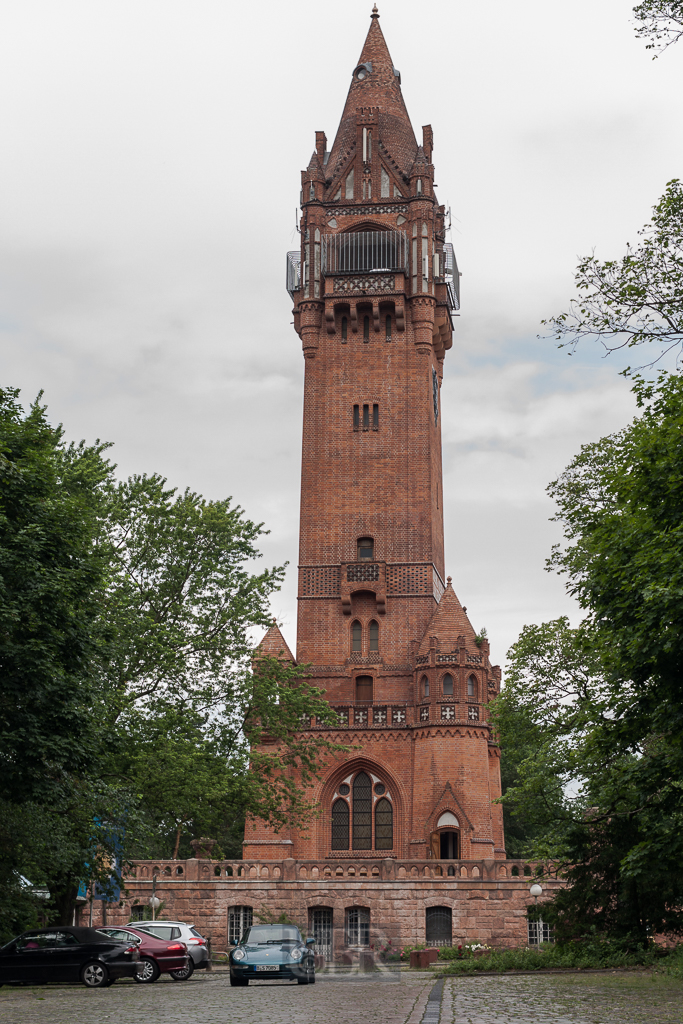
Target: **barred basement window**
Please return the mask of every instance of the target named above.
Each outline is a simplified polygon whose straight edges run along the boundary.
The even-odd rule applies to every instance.
[[[347,341],[348,323],[347,318],[345,315],[341,320],[341,335],[342,341]]]
[[[230,944],[235,945],[239,943],[247,929],[251,927],[253,922],[253,907],[244,905],[230,907],[228,918],[228,936]]]
[[[392,327],[391,316],[387,314],[385,322],[385,335],[386,341],[391,341],[392,333]]]
[[[393,809],[389,799],[383,798],[377,802],[375,809],[375,849],[380,850],[389,850],[393,849]]]
[[[446,674],[443,678],[442,687],[443,685],[443,696],[453,695],[454,691],[453,683],[453,679],[450,674]]]
[[[363,430],[369,430],[369,405],[364,403],[363,408]]]
[[[535,921],[528,920],[528,945],[537,945],[546,942],[554,942],[554,936],[552,927],[541,919]]]
[[[369,651],[378,651],[379,647],[378,643],[379,637],[379,627],[377,622],[373,620],[370,622],[369,629]]]
[[[441,947],[452,946],[452,911],[450,907],[442,906],[426,908],[426,944],[432,947]]]
[[[349,805],[344,799],[337,799],[332,806],[331,850],[349,850]]]
[[[370,935],[370,911],[365,908],[353,907],[346,910],[346,937],[347,945],[353,947],[368,946]]]
[[[373,415],[372,422],[373,430],[379,430],[379,404],[373,404]]]
[[[353,406],[353,430],[360,430],[360,408],[357,404]]]
[[[372,846],[372,786],[371,779],[365,772],[361,772],[355,778],[353,784],[353,834],[352,845],[354,850],[370,850]]]
[[[354,621],[351,628],[351,632],[352,642],[351,647],[352,653],[362,653],[362,630],[361,623],[357,621]]]
[[[364,342],[368,342],[370,335],[370,318],[366,315],[363,322],[363,338]]]
[[[332,961],[333,943],[333,912],[332,908],[322,907],[315,907],[310,912],[310,929],[315,939],[315,946],[316,952],[322,955],[326,961]]]

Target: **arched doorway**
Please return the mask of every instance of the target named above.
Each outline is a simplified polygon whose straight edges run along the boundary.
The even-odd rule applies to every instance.
[[[436,828],[430,838],[430,851],[432,859],[449,860],[456,860],[461,857],[459,823],[458,819],[451,811],[441,814],[436,824]]]

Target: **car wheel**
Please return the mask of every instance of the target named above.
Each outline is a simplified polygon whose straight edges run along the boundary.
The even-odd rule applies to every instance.
[[[171,977],[175,981],[184,981],[189,979],[195,971],[194,963],[190,957],[187,967],[186,967],[169,972]]]
[[[87,988],[98,988],[107,987],[109,980],[107,968],[102,964],[96,962],[87,964],[81,969],[81,981]]]
[[[137,983],[154,983],[158,978],[161,971],[155,961],[150,958],[144,957],[140,960],[137,974],[134,976]]]
[[[230,985],[234,987],[239,987],[248,986],[249,982],[248,978],[233,977],[231,974],[230,979]]]

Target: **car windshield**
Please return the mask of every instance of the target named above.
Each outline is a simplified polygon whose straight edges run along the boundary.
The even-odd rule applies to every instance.
[[[251,944],[260,944],[290,942],[300,942],[301,938],[299,930],[296,926],[284,925],[270,925],[266,926],[253,926],[246,931],[243,942]]]

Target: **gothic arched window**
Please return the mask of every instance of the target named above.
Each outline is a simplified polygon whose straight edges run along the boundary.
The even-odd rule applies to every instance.
[[[349,850],[349,806],[346,800],[339,798],[334,803],[332,807],[332,815],[331,850]]]
[[[352,653],[361,653],[362,649],[362,630],[361,623],[357,620],[352,623],[351,632],[351,641],[352,639],[351,647]]]
[[[380,850],[388,850],[393,849],[393,807],[388,799],[382,798],[377,803],[375,807],[375,849]]]
[[[369,623],[369,651],[379,651],[379,624],[374,620]]]
[[[443,678],[442,684],[443,694],[445,696],[452,696],[454,692],[453,678],[450,674],[446,674]]]
[[[353,781],[353,830],[352,849],[357,850],[367,850],[372,849],[372,785],[370,777],[364,772],[360,772]]]
[[[421,682],[422,696],[426,697],[430,697],[430,686],[428,677],[426,675],[422,677]]]
[[[472,675],[468,677],[467,684],[467,696],[473,697],[476,696],[476,678]]]

